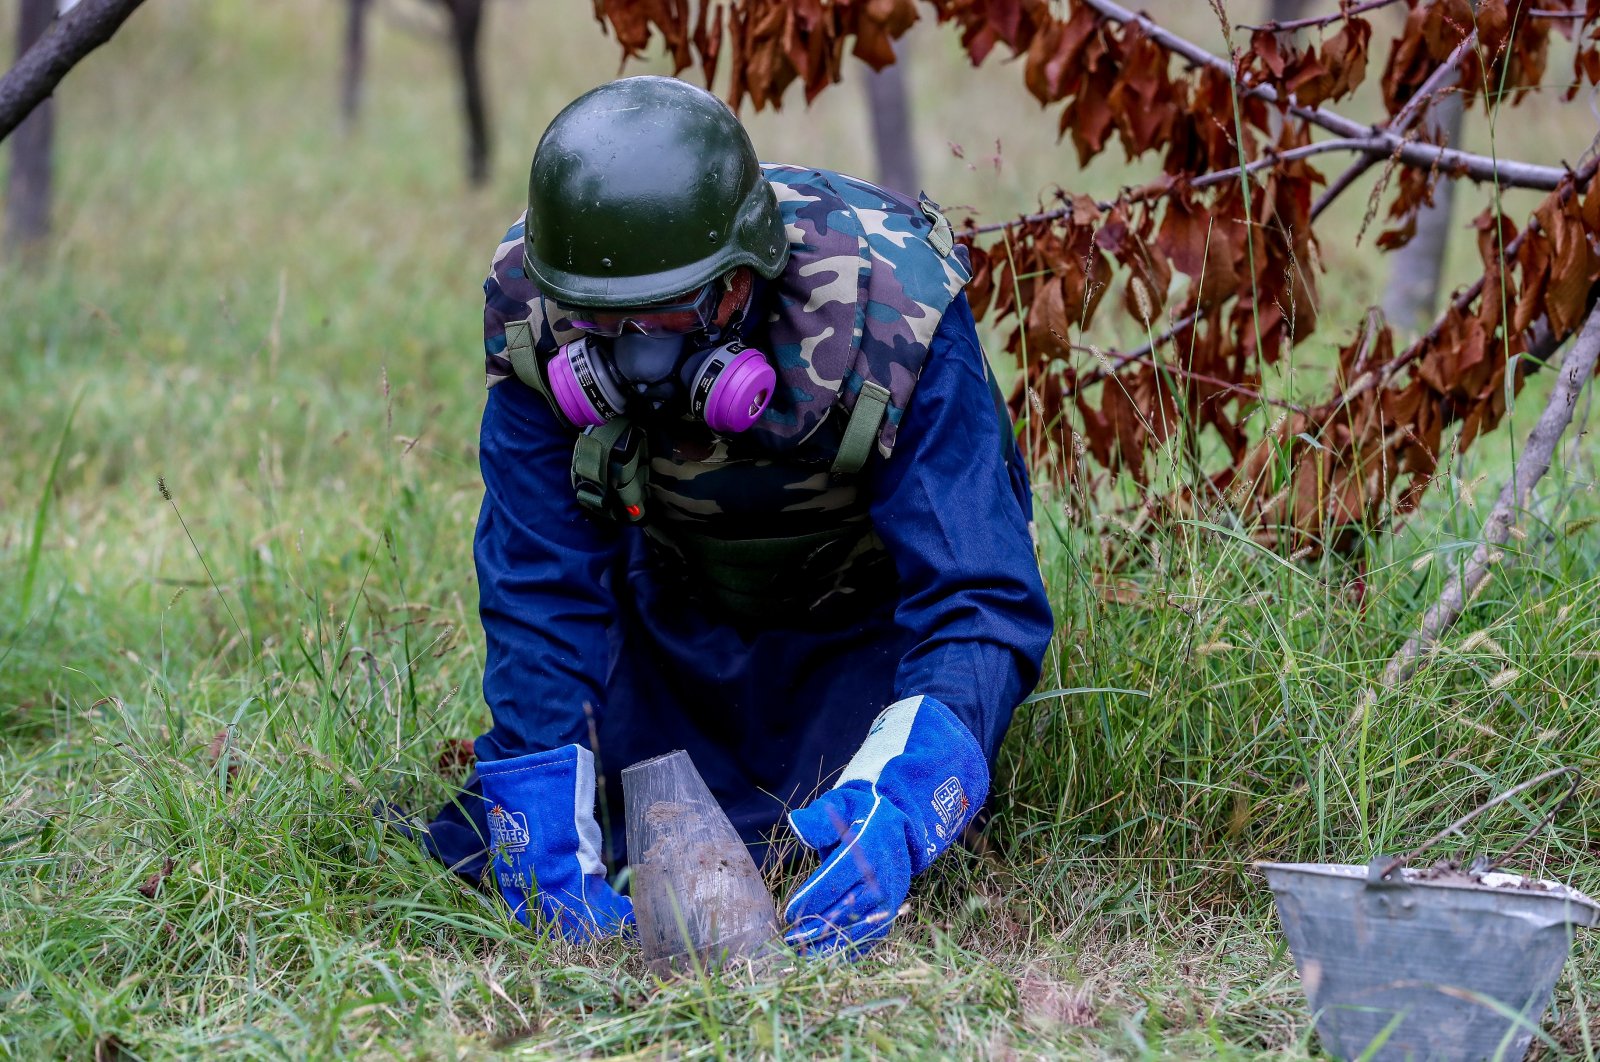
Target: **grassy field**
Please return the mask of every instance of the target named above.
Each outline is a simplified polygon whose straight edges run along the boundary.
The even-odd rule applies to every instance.
[[[1099,513],[1041,501],[1044,566],[1061,624],[1041,690],[1064,690],[1020,709],[997,782],[991,851],[950,857],[918,885],[901,928],[865,962],[657,983],[623,944],[577,949],[536,938],[370,817],[376,797],[428,809],[459,779],[439,762],[444,742],[485,728],[470,540],[479,499],[474,430],[482,398],[478,286],[497,238],[518,211],[532,142],[562,103],[615,72],[615,52],[578,0],[505,0],[491,9],[498,158],[488,188],[464,188],[448,60],[422,5],[380,4],[365,121],[349,138],[337,126],[337,5],[154,0],[61,91],[57,239],[29,268],[0,267],[0,1055],[153,1058],[227,1051],[266,1057],[548,1055],[772,1057],[1306,1056],[1310,1023],[1254,859],[1359,861],[1415,843],[1488,795],[1556,764],[1596,767],[1600,639],[1594,446],[1571,443],[1509,550],[1520,563],[1492,578],[1425,674],[1401,691],[1370,694],[1384,663],[1464,556],[1538,405],[1531,389],[1502,430],[1455,463],[1408,526],[1372,541],[1364,586],[1338,560],[1286,564],[1238,538],[1193,528],[1142,541]],[[1048,184],[1108,192],[1139,173],[1114,158],[1080,174],[1010,66],[966,69],[949,34],[923,27],[911,48],[925,186],[992,219],[1030,207]],[[750,122],[764,156],[870,171],[858,85]],[[1473,146],[1539,162],[1576,161],[1595,129],[1590,104],[1551,95],[1473,130]],[[1363,210],[1356,194],[1325,235],[1325,331],[1306,348],[1310,364],[1346,335],[1385,278],[1382,257],[1349,241]],[[1593,1058],[1600,997],[1600,945],[1581,935],[1540,1050]],[[1595,785],[1519,865],[1600,892]],[[1538,817],[1532,804],[1501,809],[1477,843],[1492,850]],[[1148,4],[1221,49],[1204,4]],[[1474,249],[1459,239],[1451,275],[1464,279]],[[1094,341],[1122,338],[1109,316]],[[1534,199],[1507,196],[1514,217]]]

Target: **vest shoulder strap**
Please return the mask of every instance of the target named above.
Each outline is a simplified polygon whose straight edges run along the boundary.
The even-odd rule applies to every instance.
[[[518,378],[550,402],[551,397],[537,358],[531,321],[526,320],[508,322],[505,328],[506,342],[505,354]]]
[[[870,456],[886,415],[891,395],[887,388],[873,381],[864,381],[856,401],[850,412],[831,471],[834,476],[852,475],[860,471]]]
[[[941,257],[949,257],[956,246],[952,226],[938,205],[924,195],[918,197],[918,206],[931,225],[927,241]]]

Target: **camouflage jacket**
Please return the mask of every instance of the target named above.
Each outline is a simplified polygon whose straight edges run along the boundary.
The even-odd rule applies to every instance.
[[[965,249],[954,245],[948,224],[935,208],[835,172],[771,165],[763,168],[775,190],[792,248],[788,265],[767,290],[768,317],[749,342],[766,351],[779,375],[774,397],[755,427],[728,438],[687,422],[649,426],[648,534],[678,570],[702,587],[709,567],[713,588],[729,582],[714,577],[732,559],[744,588],[722,599],[732,607],[805,603],[857,588],[886,565],[882,545],[871,531],[857,478],[833,467],[848,423],[863,393],[874,394],[883,411],[875,435],[876,450],[887,460],[939,321],[970,278]],[[507,352],[507,331],[525,329],[539,367],[578,332],[541,297],[522,269],[523,220],[519,219],[498,247],[486,286],[485,340],[489,386],[517,373]],[[772,551],[759,551],[741,563],[735,543],[793,542],[782,563],[772,563]],[[768,569],[752,581],[749,577],[751,568]]]

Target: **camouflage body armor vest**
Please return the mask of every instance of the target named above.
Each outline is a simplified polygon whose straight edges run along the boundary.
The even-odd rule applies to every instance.
[[[770,165],[762,167],[777,196],[791,247],[787,268],[765,289],[769,316],[753,342],[766,352],[779,378],[770,404],[752,429],[725,437],[689,420],[643,425],[618,419],[578,436],[573,459],[573,486],[585,508],[604,518],[641,525],[663,570],[713,605],[745,619],[790,614],[894,578],[886,551],[870,523],[858,476],[874,448],[887,460],[939,321],[971,277],[964,247],[955,245],[949,223],[928,200],[915,201],[836,172]],[[518,377],[548,398],[544,365],[561,344],[581,334],[538,296],[507,241],[494,266],[503,290],[528,304],[528,319],[508,323],[505,356]]]

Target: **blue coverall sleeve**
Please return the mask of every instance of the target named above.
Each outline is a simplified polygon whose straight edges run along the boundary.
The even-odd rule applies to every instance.
[[[1001,423],[970,308],[964,294],[949,307],[931,342],[928,359],[900,425],[893,456],[869,464],[872,522],[894,559],[902,591],[895,622],[913,634],[913,646],[900,660],[895,679],[895,699],[924,694],[941,700],[975,736],[992,762],[1019,700],[1036,684],[1054,623],[1033,550],[1029,525],[1031,502],[1025,471],[1013,440]]]
[[[480,613],[488,649],[483,687],[494,725],[477,743],[477,757],[486,762],[573,744],[590,745],[586,705],[599,712],[607,657],[606,627],[614,611],[608,572],[617,549],[617,533],[590,520],[580,510],[568,478],[573,442],[542,398],[516,379],[508,379],[489,390],[480,434],[480,462],[485,488],[474,548],[480,592]]]
[[[482,690],[492,714],[492,728],[475,743],[478,759],[489,762],[574,744],[590,745],[588,709],[603,711],[602,684],[608,659],[607,628],[615,609],[608,575],[619,548],[620,532],[589,519],[581,510],[569,480],[574,438],[542,397],[512,375],[490,387],[480,430],[480,463],[485,489],[474,545],[487,657]],[[485,285],[485,347],[491,378],[510,370],[503,357],[505,321],[527,310],[493,273]],[[507,234],[507,242],[520,239],[521,222]]]

